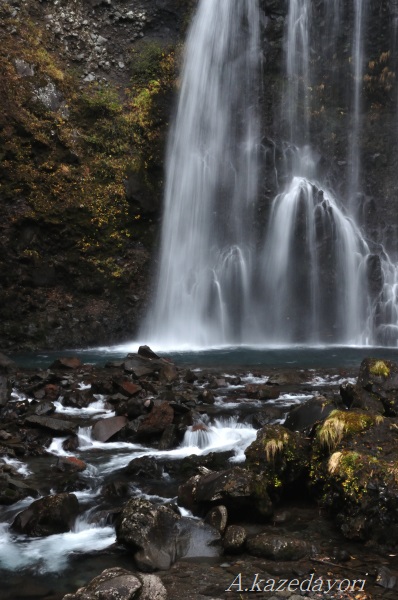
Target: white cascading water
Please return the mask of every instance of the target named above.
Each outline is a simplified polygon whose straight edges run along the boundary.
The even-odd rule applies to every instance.
[[[254,207],[258,197],[258,159],[260,132],[256,102],[259,94],[258,75],[260,64],[259,25],[260,20],[258,0],[221,1],[215,0],[201,0],[188,36],[180,93],[175,123],[170,135],[167,154],[165,198],[160,261],[155,304],[148,317],[143,337],[155,346],[178,346],[185,342],[189,347],[241,342],[252,316],[250,299],[254,257],[254,246],[251,234]]]
[[[167,151],[165,200],[160,259],[154,304],[147,318],[141,338],[158,349],[261,344],[363,344],[396,345],[398,341],[398,270],[382,247],[368,241],[357,223],[361,168],[359,145],[361,132],[362,80],[365,61],[364,43],[369,0],[356,0],[348,7],[340,0],[332,0],[316,6],[311,0],[290,0],[285,32],[286,82],[281,105],[282,127],[286,136],[279,165],[275,158],[279,141],[274,140],[274,179],[285,182],[273,202],[268,217],[268,225],[261,230],[255,221],[259,188],[261,134],[256,98],[261,90],[258,79],[261,63],[258,0],[221,1],[201,0],[188,37],[177,112]],[[312,114],[320,109],[313,91],[325,80],[331,82],[344,77],[352,100],[347,116],[348,138],[346,199],[335,193],[319,168],[320,151]],[[344,17],[352,19],[351,59],[352,73],[346,72],[335,58]],[[321,10],[325,20],[320,40],[316,10]]]
[[[318,344],[321,340],[335,343],[365,343],[363,325],[367,312],[367,294],[362,294],[366,287],[366,256],[369,250],[357,227],[341,210],[330,192],[321,190],[315,182],[303,177],[294,176],[286,191],[276,197],[272,207],[263,258],[265,269],[264,287],[268,305],[273,309],[263,325],[270,343],[310,342]]]
[[[262,284],[267,310],[267,314],[262,326],[267,341],[272,344],[306,343],[365,344],[370,335],[364,326],[369,309],[366,262],[370,250],[359,229],[339,205],[333,193],[317,180],[317,167],[315,154],[311,148],[310,119],[311,61],[312,0],[290,0],[287,28],[285,36],[287,80],[283,104],[287,117],[290,142],[287,146],[285,168],[291,178],[284,191],[277,196],[272,204],[262,257]],[[336,22],[330,13],[332,9],[340,15],[340,2],[328,3],[326,15],[329,19],[330,36],[335,34]],[[333,41],[324,38],[321,43],[332,53]],[[355,37],[360,36],[355,26]],[[359,111],[359,101],[355,107]]]
[[[361,125],[361,93],[363,84],[364,56],[363,43],[364,29],[367,10],[367,0],[354,0],[354,30],[352,54],[353,58],[353,94],[352,121],[348,160],[349,170],[349,187],[348,192],[349,196],[348,201],[351,211],[358,214],[358,209],[356,197],[359,192],[360,161],[359,140]]]

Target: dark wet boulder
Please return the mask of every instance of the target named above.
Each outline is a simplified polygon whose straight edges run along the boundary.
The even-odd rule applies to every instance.
[[[286,408],[279,406],[276,404],[269,404],[260,409],[245,415],[242,415],[242,422],[249,424],[255,428],[258,429],[271,424],[284,419],[286,412]]]
[[[114,383],[115,390],[119,393],[128,398],[137,395],[142,389],[142,387],[130,380],[115,380]]]
[[[205,389],[199,393],[198,396],[198,400],[203,403],[206,404],[214,404],[215,402],[215,398],[213,392],[209,389]]]
[[[180,461],[163,459],[162,464],[167,472],[173,477],[186,481],[189,478],[201,472],[204,467],[212,471],[219,471],[228,469],[231,465],[229,459],[234,455],[234,451],[224,451],[222,452],[213,452],[202,456],[198,455],[191,455],[184,458]]]
[[[225,553],[232,554],[238,553],[244,550],[247,538],[247,533],[245,528],[241,526],[235,525],[231,525],[226,528],[222,543]]]
[[[56,434],[72,434],[76,431],[77,427],[76,423],[59,418],[54,417],[42,416],[33,415],[26,418],[24,423],[27,424],[41,427],[49,430]]]
[[[179,556],[177,539],[178,535],[178,523],[181,518],[169,507],[162,505],[156,505],[142,498],[132,498],[124,506],[116,527],[117,540],[132,550],[137,567],[145,571],[151,571],[159,569],[168,569]]]
[[[55,360],[50,366],[51,369],[59,369],[72,370],[77,369],[83,366],[81,360],[77,357],[62,357]]]
[[[152,399],[144,398],[139,398],[133,397],[135,398],[129,398],[125,406],[125,410],[127,415],[129,419],[134,419],[142,415],[146,415],[152,409],[154,404]]]
[[[36,489],[26,481],[22,481],[19,477],[1,473],[0,476],[0,505],[10,505],[29,496],[36,497],[39,495]]]
[[[148,359],[160,359],[160,358],[156,353],[152,351],[150,347],[146,345],[143,345],[138,348],[138,355]]]
[[[291,431],[280,425],[267,425],[257,432],[256,440],[245,450],[247,468],[254,472],[263,472],[268,480],[269,490],[278,494],[285,491],[286,486],[299,483],[305,483],[309,470],[310,446],[309,440],[303,434]]]
[[[171,383],[177,380],[178,378],[178,371],[175,365],[171,363],[166,362],[162,367],[160,370],[159,375],[159,380],[164,383]]]
[[[142,419],[137,431],[137,436],[142,437],[151,436],[163,433],[166,427],[172,424],[174,417],[174,411],[168,402],[156,401],[150,413]]]
[[[256,474],[241,467],[235,467],[225,471],[209,473],[195,476],[179,487],[178,494],[179,504],[188,508],[206,512],[215,504],[222,504],[226,506],[228,513],[235,516],[246,512],[247,516],[257,517],[269,517],[273,511],[272,504],[267,492],[267,481],[263,474]]]
[[[92,429],[92,437],[96,440],[101,442],[105,442],[109,440],[126,426],[127,422],[127,418],[123,416],[117,416],[109,418],[105,419],[102,419],[96,422]]]
[[[79,504],[75,494],[62,493],[45,497],[35,501],[26,509],[19,513],[15,518],[12,524],[12,530],[34,537],[45,536],[70,531],[79,513]]]
[[[327,508],[345,537],[360,541],[372,541],[396,550],[398,546],[398,419],[390,419],[359,412],[352,412],[344,415],[332,413],[319,430],[314,444],[311,474],[315,489],[317,489],[323,507]]]
[[[63,600],[167,600],[167,592],[160,578],[154,574],[134,573],[118,567],[114,567],[105,570],[91,581],[85,586],[79,589],[74,593],[65,595]]]
[[[375,398],[379,399],[383,405],[387,416],[398,416],[398,364],[388,360],[375,359],[371,358],[367,358],[362,361],[357,381],[357,389],[367,391]]]
[[[55,466],[56,470],[61,472],[72,473],[77,473],[86,470],[87,464],[83,461],[75,457],[68,456],[66,457],[60,457],[58,458]]]
[[[173,448],[177,446],[178,441],[177,434],[177,428],[175,424],[170,424],[165,427],[158,445],[159,450],[168,450]]]
[[[340,385],[340,394],[346,407],[350,409],[359,409],[374,414],[384,415],[386,411],[382,401],[379,396],[357,385],[353,385],[349,383]]]
[[[190,384],[194,383],[197,379],[198,377],[197,373],[193,372],[192,370],[188,369],[185,373],[184,377],[184,381]]]
[[[163,468],[160,462],[155,458],[151,456],[144,456],[137,458],[133,459],[123,470],[124,474],[131,476],[135,478],[146,479],[160,479],[163,473]]]
[[[247,540],[246,547],[248,552],[255,556],[277,561],[294,561],[299,560],[307,556],[311,553],[311,545],[302,539],[280,535],[271,535],[267,533],[263,533]]]
[[[116,479],[104,485],[101,490],[101,494],[107,498],[113,499],[116,498],[121,498],[129,496],[131,492],[130,488],[129,483],[121,479]]]
[[[292,431],[303,431],[311,429],[315,423],[322,421],[334,410],[338,407],[335,401],[327,399],[322,396],[317,396],[296,407],[291,409],[284,423],[284,427]]]

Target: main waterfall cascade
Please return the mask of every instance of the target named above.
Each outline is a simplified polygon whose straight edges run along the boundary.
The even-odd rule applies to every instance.
[[[369,0],[352,0],[351,82],[351,116],[346,161],[347,175],[344,193],[333,189],[329,172],[320,166],[322,152],[313,122],[314,108],[312,90],[327,78],[340,77],[334,58],[338,45],[337,35],[342,25],[344,6],[341,0],[325,1],[324,36],[316,36],[312,0],[290,0],[285,26],[285,84],[280,103],[279,162],[275,165],[276,195],[269,210],[266,226],[258,219],[265,151],[259,113],[261,59],[259,0],[239,0],[235,1],[201,0],[188,36],[178,104],[167,150],[165,198],[160,257],[155,300],[147,318],[142,337],[157,348],[201,347],[246,344],[398,344],[398,269],[380,244],[367,239],[359,223],[356,199],[362,192],[359,141],[361,130],[362,79],[365,61],[364,36]],[[314,60],[313,56],[324,56],[324,61]]]

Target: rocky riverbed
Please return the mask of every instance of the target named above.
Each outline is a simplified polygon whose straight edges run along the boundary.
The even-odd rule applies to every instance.
[[[229,373],[215,369],[181,368],[143,346],[138,352],[100,368],[82,362],[77,358],[59,358],[47,369],[21,369],[2,354],[0,362],[0,537],[0,567],[6,599],[78,600],[95,598],[200,599],[242,598],[253,592],[260,598],[307,596],[317,598],[395,598],[397,592],[398,498],[398,365],[384,359],[365,359],[358,370],[236,369]]]

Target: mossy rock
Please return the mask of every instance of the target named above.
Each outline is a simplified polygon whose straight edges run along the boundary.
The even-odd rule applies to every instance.
[[[363,432],[375,425],[379,424],[383,421],[383,417],[379,415],[373,415],[359,411],[355,411],[333,410],[321,425],[317,428],[316,435],[316,443],[320,448],[332,451],[348,436],[352,436]]]
[[[364,541],[371,540],[377,543],[382,543],[392,548],[396,548],[398,544],[398,424],[396,419],[382,419],[368,415],[353,413],[359,415],[360,419],[355,421],[351,415],[348,420],[349,434],[342,438],[332,453],[322,454],[318,445],[314,446],[310,476],[313,484],[313,489],[318,491],[321,505],[329,510],[340,530],[349,539]]]
[[[373,398],[378,398],[382,404],[386,415],[392,417],[398,416],[398,364],[388,360],[383,360],[370,358],[366,358],[361,363],[357,386],[360,393],[364,390],[372,395]]]
[[[267,478],[270,492],[278,490],[282,491],[286,485],[305,479],[309,468],[309,441],[300,433],[291,431],[280,425],[267,425],[258,431],[256,440],[245,450],[247,468],[256,471],[261,471]]]

